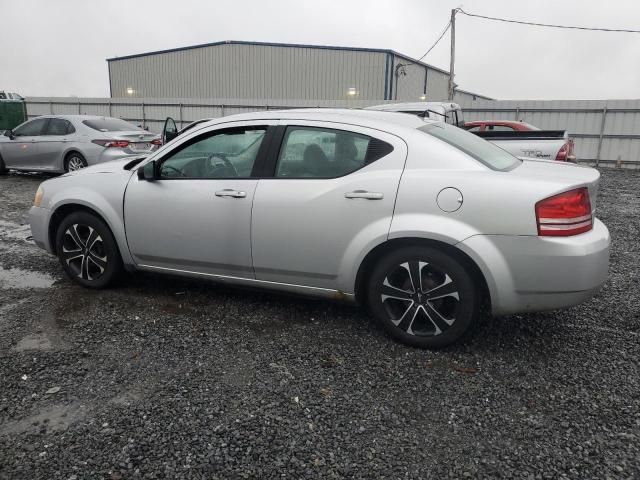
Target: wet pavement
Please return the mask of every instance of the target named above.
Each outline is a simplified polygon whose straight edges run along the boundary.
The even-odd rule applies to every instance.
[[[514,316],[487,321],[462,343],[440,352],[421,351],[394,343],[359,309],[339,304],[147,275],[130,275],[112,290],[85,290],[66,279],[57,261],[32,243],[25,217],[39,183],[47,177],[28,175],[0,176],[0,479],[167,478],[640,478],[640,172],[604,170],[597,215],[609,226],[613,239],[610,280],[594,299],[566,311]]]

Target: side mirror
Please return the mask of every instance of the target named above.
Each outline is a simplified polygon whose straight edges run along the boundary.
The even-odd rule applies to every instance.
[[[4,136],[11,138],[9,139],[14,139],[15,137],[12,130],[10,129],[8,129],[4,131]]]
[[[152,161],[137,170],[138,177],[140,180],[153,181],[158,179],[157,170],[155,161]]]

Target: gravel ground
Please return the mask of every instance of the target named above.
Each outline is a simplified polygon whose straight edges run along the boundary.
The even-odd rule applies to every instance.
[[[56,260],[29,242],[25,214],[42,176],[11,175],[0,179],[0,479],[259,478],[640,478],[640,251],[640,171],[604,170],[597,215],[609,226],[613,239],[610,278],[603,290],[589,302],[565,311],[490,319],[463,343],[439,352],[422,351],[393,343],[361,310],[343,305],[144,275],[131,276],[115,289],[93,292],[74,285],[63,276]]]

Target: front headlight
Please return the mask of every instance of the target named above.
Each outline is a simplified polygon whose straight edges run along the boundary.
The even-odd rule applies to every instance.
[[[42,201],[44,194],[44,190],[42,186],[43,185],[40,185],[35,195],[34,202],[34,206],[39,207],[41,206]]]

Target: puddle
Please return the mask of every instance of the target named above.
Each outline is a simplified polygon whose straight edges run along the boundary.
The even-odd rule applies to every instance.
[[[44,428],[48,431],[59,431],[66,430],[69,426],[85,417],[87,412],[84,406],[76,404],[70,405],[56,405],[42,410],[36,414],[23,419],[6,423],[0,427],[0,435],[13,435],[23,433],[34,433]]]
[[[3,220],[0,220],[0,236],[9,239],[27,241],[31,234],[30,227],[29,225],[20,225],[16,223]]]
[[[13,350],[17,352],[30,351],[36,350],[37,351],[48,351],[52,350],[52,343],[50,339],[44,334],[31,334],[33,335],[28,335],[20,340],[13,349]]]
[[[0,266],[0,289],[19,289],[42,288],[50,288],[56,279],[47,274],[14,268],[10,269],[5,269]]]

